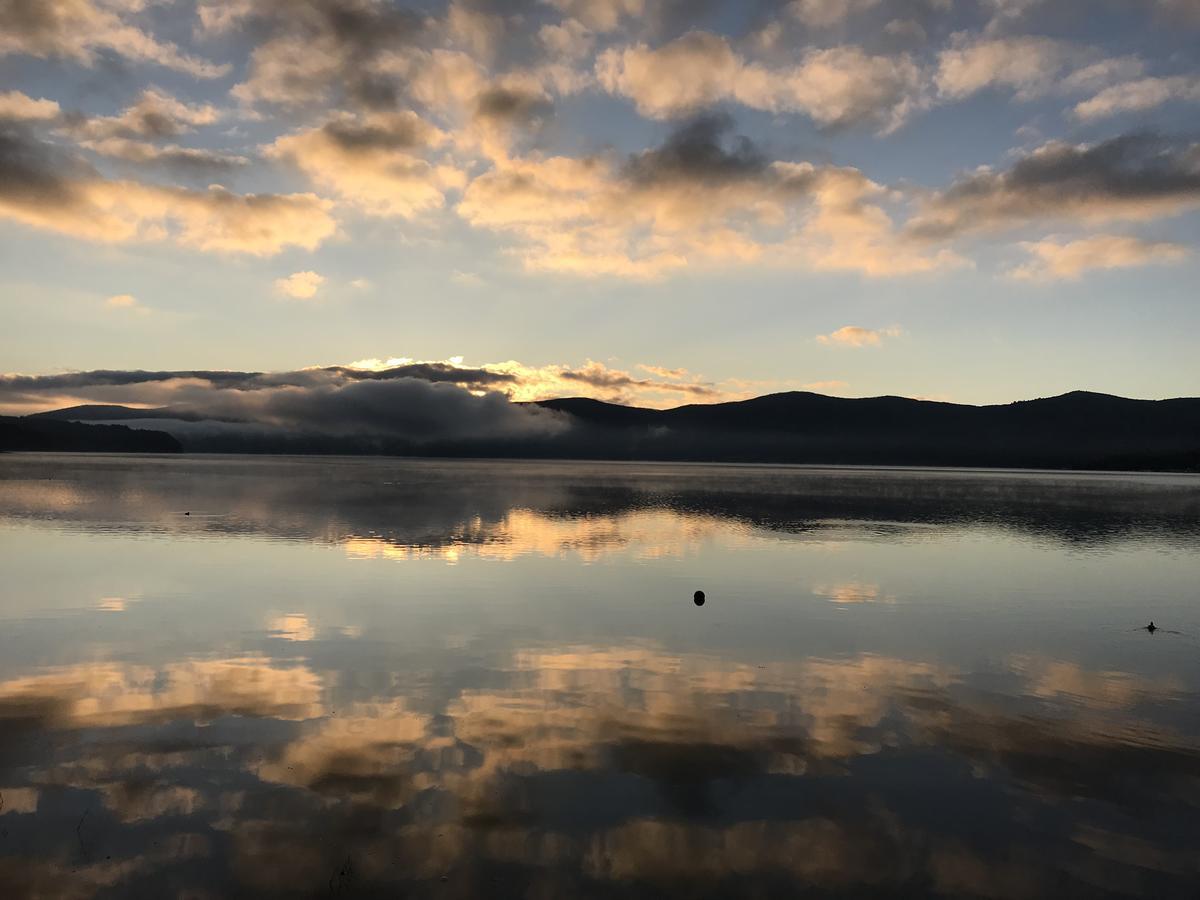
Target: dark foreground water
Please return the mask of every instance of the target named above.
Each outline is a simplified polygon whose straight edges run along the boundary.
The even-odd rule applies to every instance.
[[[1200,884],[1200,479],[1195,477],[275,458],[159,458],[0,456],[0,895],[7,897],[790,897],[795,896],[1196,897]]]

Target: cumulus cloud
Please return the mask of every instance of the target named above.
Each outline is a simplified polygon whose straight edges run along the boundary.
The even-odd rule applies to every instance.
[[[201,78],[216,78],[228,72],[228,66],[216,65],[184,53],[174,44],[159,40],[132,22],[133,9],[85,0],[6,0],[0,6],[0,55],[18,54],[44,58],[63,58],[91,67],[103,53],[110,53],[131,61],[152,63]]]
[[[881,4],[882,0],[792,0],[787,7],[788,13],[806,25],[813,27],[827,27],[839,24],[851,17],[873,9]]]
[[[962,99],[985,89],[1002,87],[1012,90],[1019,100],[1030,100],[1054,90],[1079,91],[1098,88],[1113,81],[1140,75],[1142,63],[1134,57],[1104,58],[1095,50],[1057,39],[1041,36],[985,37],[962,33],[955,36],[950,47],[939,53],[935,82],[940,95],[946,99]]]
[[[115,137],[98,140],[80,141],[80,146],[97,154],[137,165],[158,165],[172,170],[182,176],[205,177],[230,173],[248,165],[250,160],[243,156],[216,151],[170,144],[161,145],[143,141]]]
[[[617,29],[624,18],[644,16],[647,12],[647,0],[546,0],[549,4],[589,29],[601,32],[608,32]]]
[[[142,138],[153,139],[174,138],[197,127],[214,124],[220,120],[222,113],[210,104],[187,104],[157,89],[149,88],[144,90],[135,102],[115,116],[77,117],[70,123],[69,130],[79,136],[91,139],[122,138]]]
[[[807,50],[797,65],[771,68],[743,59],[721,35],[695,31],[653,50],[644,44],[608,49],[597,59],[596,72],[601,85],[610,92],[631,98],[641,114],[656,118],[676,117],[730,99],[749,107],[777,113],[803,113],[822,126],[834,127],[866,123],[888,131],[898,128],[923,102],[923,76],[918,66],[906,56],[872,56],[854,45]]]
[[[1189,248],[1177,243],[1148,241],[1129,236],[1109,235],[1096,235],[1071,241],[1064,241],[1052,238],[1034,242],[1025,242],[1020,245],[1032,258],[1029,262],[1013,268],[1009,273],[1011,277],[1021,280],[1076,280],[1089,271],[1132,267],[1180,262],[1190,254]]]
[[[595,40],[593,31],[576,19],[567,19],[560,23],[543,25],[538,32],[539,41],[552,56],[573,60],[583,58],[592,50]]]
[[[313,270],[296,272],[286,277],[278,278],[274,283],[277,292],[293,299],[312,299],[327,279]]]
[[[732,119],[710,114],[680,124],[661,145],[620,160],[610,157],[513,159],[470,181],[456,210],[473,225],[512,235],[521,240],[521,255],[528,269],[579,275],[655,279],[688,265],[721,265],[754,261],[874,274],[928,271],[949,261],[899,238],[880,202],[887,192],[854,169],[770,160],[751,140],[731,135]]]
[[[15,121],[50,121],[58,118],[61,113],[59,104],[55,101],[43,98],[35,99],[19,91],[13,90],[0,93],[0,120]]]
[[[271,255],[290,245],[313,249],[337,230],[326,202],[311,194],[237,194],[215,185],[201,191],[177,187],[106,179],[85,162],[11,126],[0,130],[0,215],[31,226],[99,242],[170,241],[197,250]]]
[[[128,294],[118,294],[107,297],[104,302],[107,309],[115,311],[120,311],[136,313],[140,315],[145,315],[150,313],[150,309],[142,305],[138,299],[132,295]]]
[[[881,346],[885,340],[900,336],[903,332],[897,325],[882,329],[870,329],[857,326],[844,326],[828,334],[820,335],[815,339],[820,343],[827,346],[857,348]]]
[[[389,64],[395,53],[421,36],[429,25],[424,16],[382,0],[201,0],[198,10],[202,28],[210,34],[219,34],[251,22],[266,31],[267,38],[252,51],[247,79],[234,87],[233,96],[245,103],[297,107],[321,103],[333,96],[359,106],[383,110],[395,104],[403,86]]]
[[[451,165],[432,163],[424,158],[425,154],[445,141],[446,135],[414,113],[407,111],[358,116],[340,115],[315,128],[301,130],[278,138],[265,150],[268,157],[287,161],[300,169],[318,186],[331,190],[343,200],[372,215],[410,217],[442,205],[445,189],[462,183],[461,173]]]
[[[1128,112],[1139,112],[1155,108],[1169,102],[1200,102],[1200,76],[1176,76],[1172,77],[1140,79],[1110,86],[1089,99],[1078,103],[1073,109],[1074,117],[1084,120],[1094,120]]]
[[[1119,220],[1144,220],[1173,215],[1200,206],[1200,149],[1198,145],[1153,134],[1129,134],[1095,144],[1048,143],[1024,155],[1009,170],[980,169],[957,180],[949,188],[928,198],[918,216],[911,221],[909,231],[918,237],[941,238],[975,230],[1019,225],[1035,221],[1073,220],[1092,222]]]

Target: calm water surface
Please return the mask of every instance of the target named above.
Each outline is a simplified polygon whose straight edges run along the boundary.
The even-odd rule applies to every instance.
[[[778,897],[782,896],[1197,897],[1200,880],[1200,482],[1194,477],[338,459],[0,456],[0,893],[7,897]]]

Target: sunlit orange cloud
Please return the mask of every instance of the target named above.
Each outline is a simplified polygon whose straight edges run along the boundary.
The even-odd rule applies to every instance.
[[[743,399],[772,390],[790,390],[794,389],[842,391],[848,384],[834,380],[816,382],[727,380],[714,383],[684,368],[669,368],[648,364],[638,364],[638,368],[652,377],[640,377],[627,370],[589,359],[582,367],[559,364],[532,366],[513,360],[483,364],[477,367],[465,366],[462,357],[452,357],[446,360],[417,360],[407,357],[361,359],[349,364],[350,367],[377,371],[417,363],[444,364],[466,369],[481,369],[511,376],[511,383],[496,388],[504,391],[514,402],[529,402],[562,397],[586,397],[624,404],[656,408],[669,408],[690,403],[712,403]]]
[[[27,225],[103,243],[172,241],[202,251],[241,253],[260,256],[272,255],[289,246],[313,250],[338,230],[329,211],[330,203],[310,193],[279,195],[238,195],[216,185],[202,191],[96,178],[63,181],[63,196],[56,202],[42,202],[40,198],[0,197],[0,214]]]
[[[869,347],[876,347],[882,345],[885,339],[897,337],[904,332],[897,326],[880,329],[871,329],[848,325],[840,328],[827,335],[820,335],[816,338],[817,342],[827,346],[838,346],[856,348]]]
[[[1186,245],[1176,243],[1148,241],[1125,235],[1108,235],[1100,234],[1072,241],[1050,238],[1035,242],[1024,242],[1019,246],[1030,255],[1031,260],[1010,270],[1009,276],[1016,279],[1038,281],[1075,280],[1090,271],[1182,262],[1192,252]]]

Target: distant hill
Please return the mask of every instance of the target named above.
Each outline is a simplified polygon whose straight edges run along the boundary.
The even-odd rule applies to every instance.
[[[177,419],[186,418],[188,416],[172,411],[168,408],[138,408],[108,404],[86,404],[33,414],[24,418],[63,421],[76,421],[80,422],[136,420],[168,418]]]
[[[85,424],[42,417],[14,417],[0,416],[0,451],[119,452],[179,453],[182,449],[181,443],[171,435],[162,431],[140,430],[118,425]]]
[[[567,413],[599,430],[640,436],[639,445],[648,457],[813,463],[1075,468],[1125,468],[1200,471],[1200,398],[1147,401],[1079,391],[1055,397],[991,406],[973,406],[893,397],[846,399],[805,392],[780,393],[738,402],[690,405],[661,411],[625,407],[582,398],[543,401],[537,405]]]
[[[394,438],[238,431],[236,425],[217,429],[184,428],[178,420],[196,417],[166,408],[151,410],[114,406],[81,406],[25,418],[22,422],[163,420],[162,430],[175,432],[186,450],[200,452],[372,453],[401,455],[754,462],[785,463],[1200,471],[1200,398],[1147,401],[1079,391],[1055,397],[991,406],[974,406],[892,397],[849,399],[804,392],[779,393],[737,402],[691,405],[665,410],[636,408],[584,398],[554,399],[535,404],[568,417],[573,427],[551,437],[477,440],[432,443]]]

